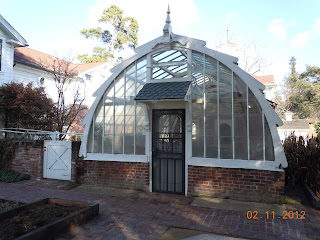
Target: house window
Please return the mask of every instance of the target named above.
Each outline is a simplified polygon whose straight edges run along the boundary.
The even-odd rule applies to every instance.
[[[2,40],[0,40],[0,70],[1,72],[2,63],[1,65],[2,61]]]
[[[192,157],[227,159],[258,160],[274,160],[274,153],[271,133],[268,124],[261,107],[253,93],[240,78],[226,66],[214,59],[198,52],[193,52],[192,57]]]
[[[146,67],[147,63],[146,56],[132,64],[128,67],[112,81],[100,102],[95,112],[89,133],[88,139],[87,152],[92,153],[119,154],[126,154],[145,155],[145,113],[143,105],[135,101],[134,98],[142,88],[146,81]]]

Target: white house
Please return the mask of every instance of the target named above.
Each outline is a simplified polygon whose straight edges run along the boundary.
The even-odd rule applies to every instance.
[[[25,39],[6,21],[2,15],[0,15],[0,85],[4,83],[12,81],[13,77],[13,66],[14,50],[15,48],[28,46],[28,45]]]
[[[274,76],[272,75],[265,75],[261,76],[253,75],[252,73],[252,76],[260,82],[265,85],[265,87],[264,94],[267,100],[274,101],[275,94],[277,86],[277,85],[274,80]]]
[[[311,131],[309,121],[308,119],[299,119],[293,118],[293,113],[289,111],[288,110],[285,114],[285,118],[283,121],[283,125],[278,127],[278,131],[281,141],[284,141],[285,139],[286,138],[292,134],[297,137],[302,137],[306,141],[310,135]]]
[[[15,48],[28,46],[28,45],[25,39],[6,21],[2,15],[0,15],[0,85],[12,81],[13,77],[13,66],[14,50]],[[0,121],[0,128],[4,126],[2,126],[2,121]]]
[[[53,79],[47,72],[42,69],[44,64],[52,65],[55,58],[56,57],[29,48],[25,39],[0,15],[0,84],[8,83],[13,81],[21,83],[26,83],[33,82],[35,86],[43,86],[49,97],[55,99],[57,95]],[[109,69],[112,67],[112,63],[103,62],[98,63],[76,64],[70,63],[70,67],[74,68],[78,74],[77,81],[82,81],[85,85],[86,105],[91,106],[94,99],[92,97],[93,92],[101,85],[105,78],[107,78],[110,73]]]
[[[26,83],[33,82],[36,86],[40,86],[44,87],[47,93],[52,99],[56,99],[57,95],[57,90],[51,74],[44,70],[44,67],[48,66],[49,68],[55,64],[54,61],[57,60],[61,61],[77,72],[78,76],[74,83],[79,83],[80,81],[86,91],[84,93],[87,100],[83,103],[90,107],[94,99],[92,96],[93,92],[101,85],[105,78],[109,76],[112,64],[108,62],[103,62],[79,64],[73,64],[50,55],[26,47],[15,49],[14,56],[13,81]],[[72,101],[72,96],[71,91],[74,86],[71,83],[70,88],[70,93],[68,101]]]

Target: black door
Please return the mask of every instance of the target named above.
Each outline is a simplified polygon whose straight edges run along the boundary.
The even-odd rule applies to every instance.
[[[153,119],[152,130],[152,155],[153,191],[160,192],[166,192],[184,194],[185,186],[185,110],[153,110],[153,114],[152,119]]]

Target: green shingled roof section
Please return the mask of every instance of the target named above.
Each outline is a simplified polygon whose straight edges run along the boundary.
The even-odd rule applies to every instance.
[[[191,83],[191,81],[184,81],[182,82],[168,82],[152,83],[148,83],[143,86],[143,87],[136,96],[134,100],[153,100],[174,99],[184,99],[187,93],[189,87]]]

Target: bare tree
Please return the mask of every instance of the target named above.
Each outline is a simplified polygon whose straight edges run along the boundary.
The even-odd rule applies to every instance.
[[[262,71],[262,72],[266,70],[271,64],[271,63],[264,55],[261,49],[255,41],[251,41],[247,42],[243,42],[240,46],[239,51],[239,66],[244,69],[247,73],[255,74]]]
[[[257,42],[253,40],[249,41],[245,40],[241,40],[239,36],[234,33],[230,33],[227,29],[225,33],[220,33],[217,37],[218,41],[217,50],[229,54],[233,55],[239,59],[239,66],[247,72],[253,74],[260,72],[264,72],[271,64],[270,60],[266,58],[262,50],[263,48],[259,46]]]
[[[72,64],[71,61],[54,57],[46,61],[41,61],[40,65],[42,69],[50,75],[54,81],[55,88],[57,93],[55,101],[55,108],[54,110],[55,114],[56,126],[56,130],[61,133],[67,133],[75,120],[79,113],[87,107],[83,105],[85,98],[85,84],[83,80],[77,77],[78,73],[76,69],[77,65]],[[60,134],[59,139],[61,140],[65,138],[65,134]]]

